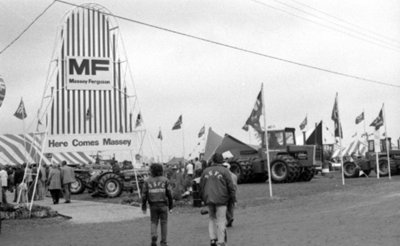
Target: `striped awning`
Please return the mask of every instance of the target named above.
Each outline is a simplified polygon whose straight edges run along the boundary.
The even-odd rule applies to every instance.
[[[30,133],[28,134],[8,134],[0,135],[0,163],[5,164],[13,165],[25,163],[39,163],[40,159],[44,163],[48,164],[53,163],[60,163],[65,160],[68,164],[73,164],[94,163],[94,159],[86,153],[82,152],[68,152],[56,153],[49,155],[42,153],[41,148],[41,144],[44,134],[36,134]]]

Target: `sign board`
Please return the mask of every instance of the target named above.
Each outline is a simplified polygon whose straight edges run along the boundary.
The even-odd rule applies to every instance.
[[[83,135],[49,135],[44,145],[44,152],[48,153],[67,152],[87,152],[91,151],[112,150],[120,151],[133,150],[135,143],[135,139],[138,139],[137,133],[111,134]]]
[[[66,88],[69,90],[112,90],[113,72],[113,66],[112,62],[110,58],[89,57],[75,56],[66,56]]]

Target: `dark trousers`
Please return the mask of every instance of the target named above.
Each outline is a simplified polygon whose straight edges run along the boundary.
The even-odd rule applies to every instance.
[[[232,223],[234,219],[234,203],[230,203],[232,202],[228,203],[227,207],[226,218],[228,223]]]
[[[150,206],[151,231],[152,243],[155,243],[157,240],[157,229],[159,221],[161,225],[161,238],[160,245],[162,246],[166,246],[167,244],[167,233],[168,213],[168,206],[165,204],[154,204]]]
[[[53,201],[54,204],[58,204],[59,203],[60,193],[61,195],[61,190],[59,189],[51,189],[50,191]]]
[[[71,197],[70,189],[71,185],[71,183],[67,183],[69,184],[64,184],[63,187],[63,189],[65,201],[69,201],[71,200],[70,196]]]

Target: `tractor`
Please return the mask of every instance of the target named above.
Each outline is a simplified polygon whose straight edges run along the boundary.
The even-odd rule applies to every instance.
[[[310,181],[314,176],[316,167],[322,165],[322,145],[318,149],[316,145],[296,145],[295,132],[295,128],[286,128],[282,130],[273,130],[267,131],[271,177],[272,181],[276,183],[280,183],[302,181]],[[263,181],[267,180],[268,169],[266,161],[267,157],[265,149],[260,149],[257,151],[251,150],[241,151],[239,155],[229,160],[231,167],[231,171],[235,173],[238,177],[238,183],[258,180]]]
[[[124,191],[128,191],[133,192],[134,190],[138,190],[136,179],[137,177],[140,190],[144,181],[149,175],[148,170],[128,168],[127,167],[133,165],[126,165],[126,160],[123,164],[122,168],[114,168],[119,163],[113,162],[108,162],[112,165],[107,165],[107,163],[103,163],[102,165],[94,164],[91,168],[81,167],[79,168],[75,167],[75,172],[76,182],[71,185],[71,194],[79,194],[84,192],[86,187],[93,196],[100,196],[112,198],[117,197]]]
[[[371,171],[377,172],[376,155],[378,155],[379,169],[379,176],[387,176],[389,172],[388,167],[388,161],[386,149],[385,139],[380,139],[380,152],[376,153],[375,148],[374,140],[368,140],[368,150],[364,157],[356,157],[354,154],[351,159],[349,159],[343,163],[343,173],[346,178],[355,178],[360,176],[360,171],[362,171],[365,175],[369,175]],[[400,173],[400,150],[393,150],[391,146],[391,140],[392,139],[388,138],[389,146],[389,154],[390,168],[391,174],[396,174]]]

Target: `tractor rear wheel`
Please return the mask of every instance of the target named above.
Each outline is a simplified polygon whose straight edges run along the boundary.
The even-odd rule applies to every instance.
[[[345,162],[343,165],[343,172],[345,177],[348,178],[352,178],[359,177],[359,169],[354,162]]]
[[[314,176],[315,170],[311,167],[304,167],[304,168],[299,177],[299,180],[302,181],[307,182],[311,180]]]
[[[71,184],[70,189],[71,194],[80,194],[84,192],[85,188],[85,184],[83,182],[82,178],[80,176],[76,176],[75,179],[76,181]]]
[[[388,163],[386,159],[382,159],[380,160],[379,161],[379,175],[382,176],[388,176],[389,171],[388,170]]]
[[[276,157],[271,166],[271,178],[273,182],[277,183],[288,182],[292,182],[296,180],[299,175],[299,169],[297,163],[293,157],[285,155],[280,155]]]
[[[99,179],[98,184],[98,192],[110,198],[117,197],[122,193],[123,189],[123,179],[118,175],[114,173],[104,173]]]

